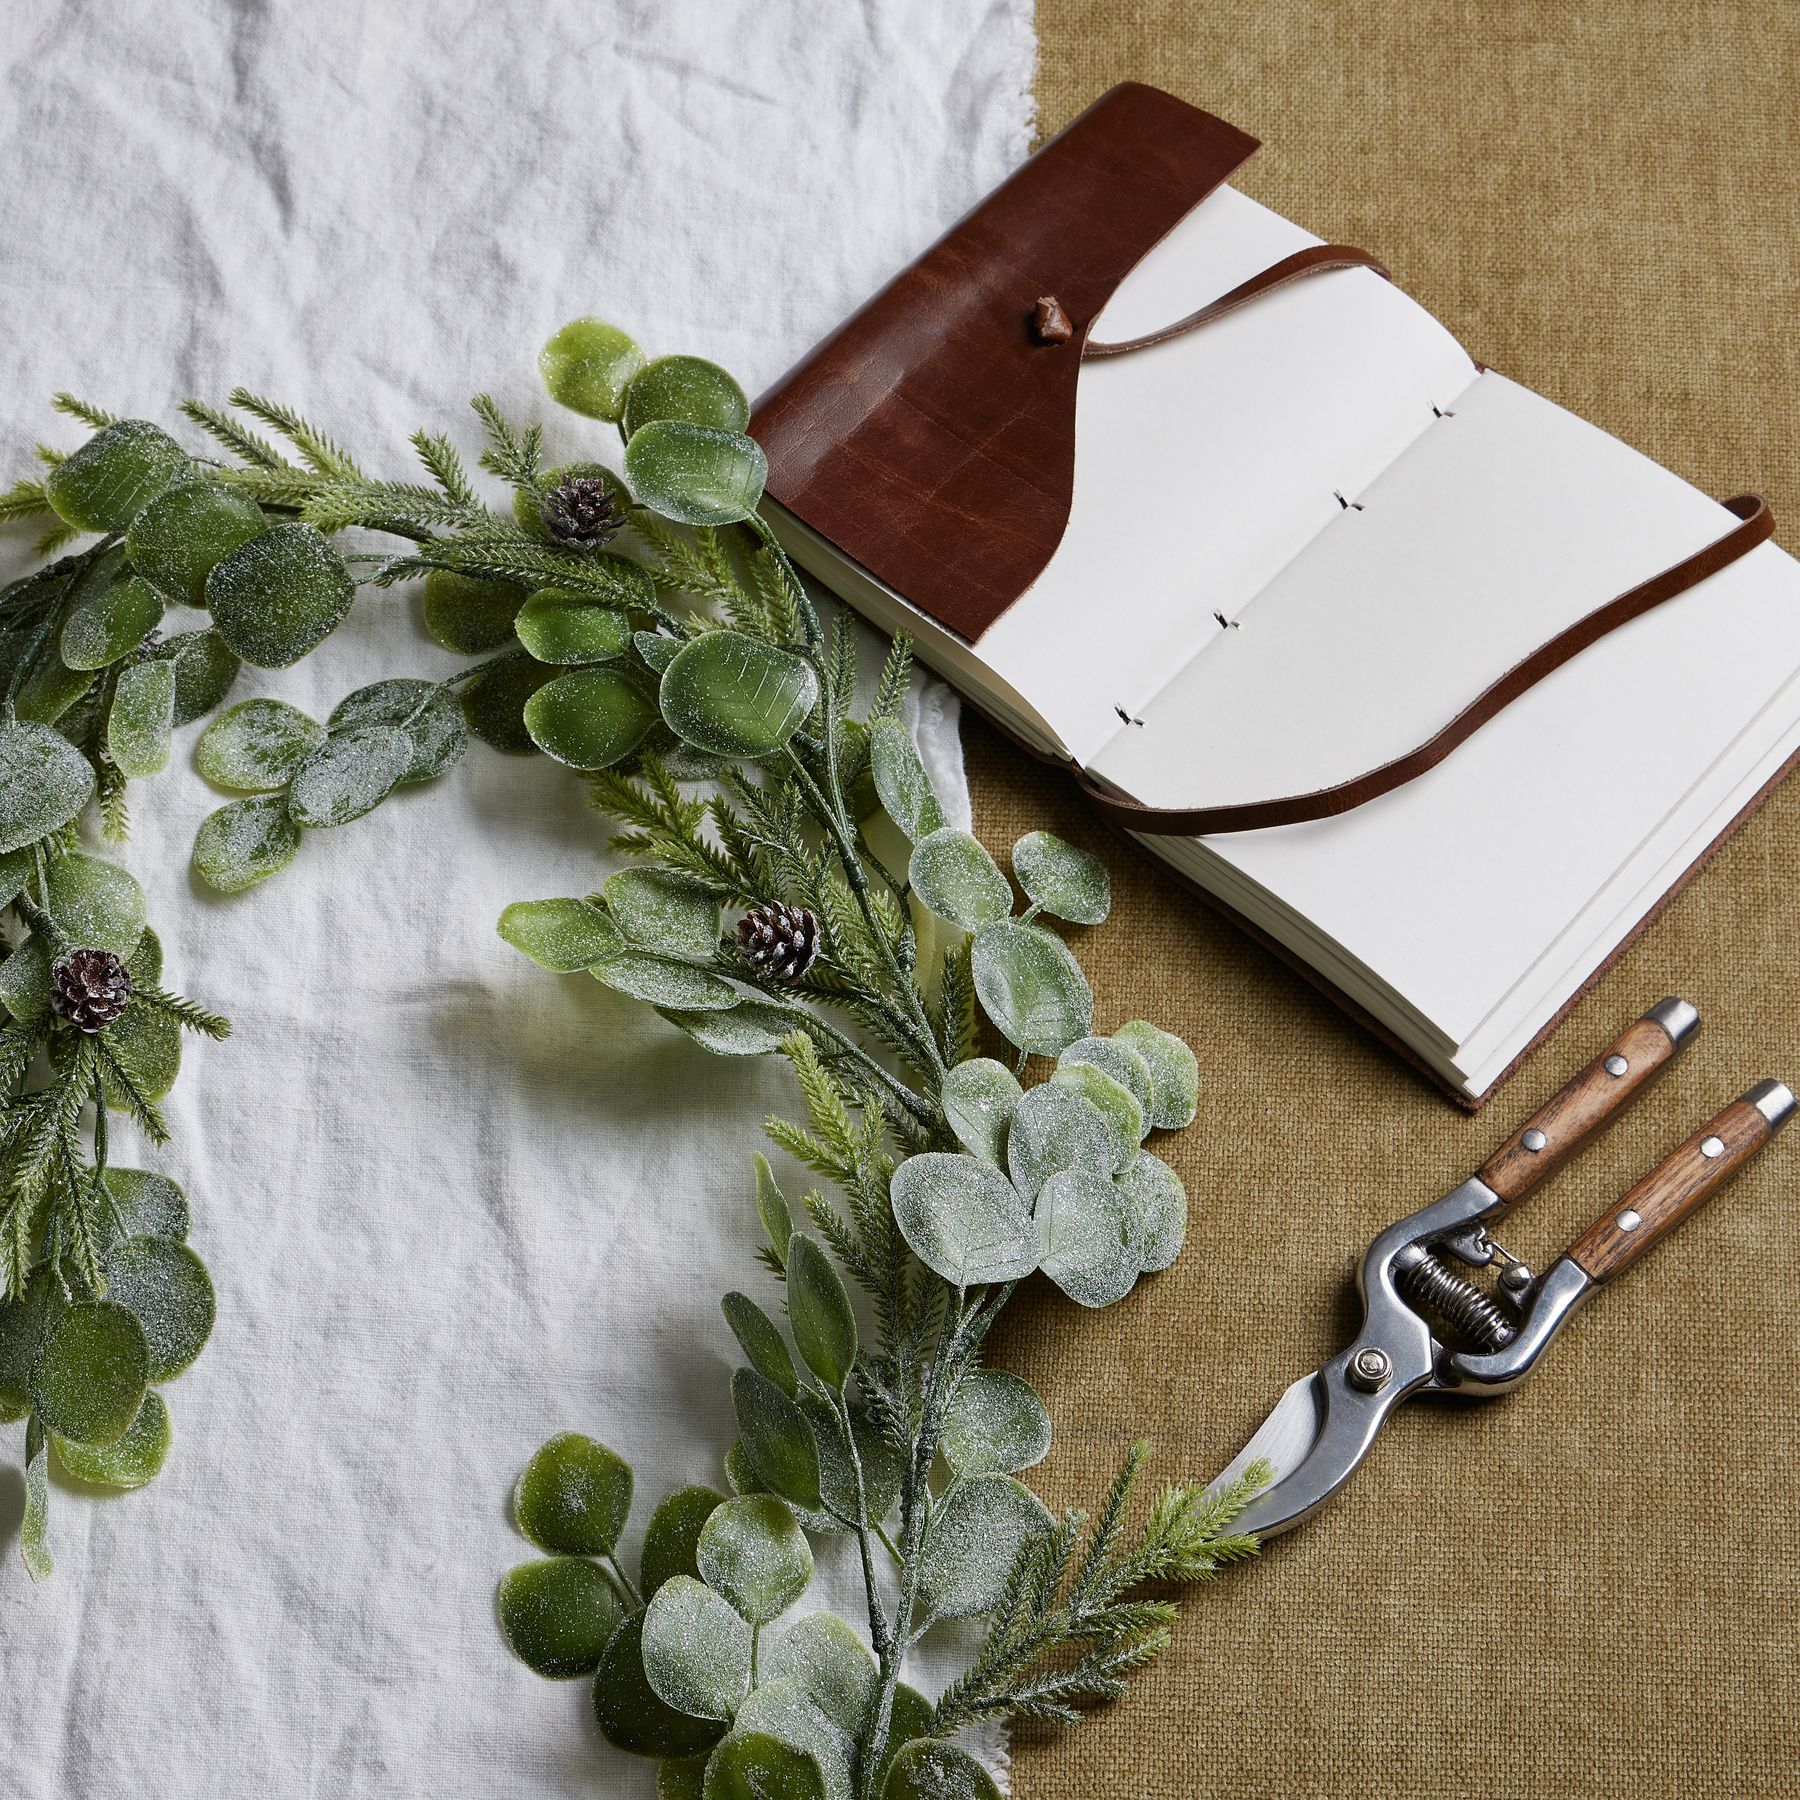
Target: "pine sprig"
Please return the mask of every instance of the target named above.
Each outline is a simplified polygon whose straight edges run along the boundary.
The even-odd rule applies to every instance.
[[[481,393],[470,403],[482,423],[488,440],[479,460],[481,466],[517,490],[535,494],[541,486],[542,429],[535,423],[518,432],[508,422],[491,396]]]
[[[188,419],[199,426],[230,452],[239,457],[247,467],[266,471],[300,473],[296,466],[276,449],[274,445],[228,413],[191,398],[182,403],[181,410]]]
[[[215,1040],[223,1040],[231,1034],[232,1027],[229,1020],[191,1000],[156,986],[141,986],[133,989],[132,1004],[142,1004],[174,1020],[182,1028],[199,1033]]]
[[[349,454],[292,408],[254,393],[242,387],[232,389],[228,400],[232,406],[258,420],[291,443],[308,468],[320,476],[345,481],[363,480],[362,471]]]
[[[119,422],[121,416],[92,405],[63,390],[54,395],[50,403],[53,410],[65,416],[73,418],[98,430]]]
[[[9,488],[0,492],[0,522],[52,515],[52,511],[43,482],[20,478]]]

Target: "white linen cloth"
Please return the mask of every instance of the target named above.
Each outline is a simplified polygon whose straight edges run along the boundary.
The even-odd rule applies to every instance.
[[[163,1153],[116,1126],[114,1160],[165,1169],[185,1185],[220,1301],[217,1331],[199,1364],[167,1389],[176,1444],[157,1483],[118,1499],[52,1488],[53,1579],[33,1589],[17,1558],[23,1426],[0,1427],[0,1786],[18,1799],[649,1794],[652,1767],[610,1753],[588,1723],[586,1683],[545,1683],[509,1658],[493,1620],[497,1577],[533,1553],[509,1524],[509,1488],[532,1450],[559,1428],[592,1432],[634,1461],[639,1495],[628,1545],[667,1486],[721,1478],[731,1346],[716,1301],[732,1285],[758,1291],[750,1161],[765,1113],[797,1104],[784,1065],[717,1061],[593,981],[538,972],[496,938],[493,922],[511,899],[588,891],[607,870],[606,829],[566,770],[476,746],[454,772],[340,831],[310,835],[287,873],[232,900],[206,893],[186,866],[196,826],[221,800],[192,771],[187,730],[165,775],[133,787],[134,835],[121,856],[146,887],[173,984],[235,1018],[229,1043],[190,1040]],[[714,356],[756,391],[1025,154],[1033,48],[1029,0],[696,0],[600,4],[10,0],[0,41],[1,474],[28,474],[34,438],[73,448],[82,431],[45,410],[55,389],[166,422],[187,393],[219,400],[239,381],[304,409],[378,471],[408,475],[413,428],[447,429],[473,455],[472,392],[546,419],[558,459],[614,448],[610,430],[553,412],[536,387],[536,348],[562,320],[591,311],[625,324],[651,349]],[[297,670],[239,679],[323,716],[344,693],[386,675],[447,673],[406,592],[364,594],[350,622]],[[941,781],[960,791],[953,702],[928,692],[921,735]],[[11,533],[6,569],[22,567],[30,534]]]

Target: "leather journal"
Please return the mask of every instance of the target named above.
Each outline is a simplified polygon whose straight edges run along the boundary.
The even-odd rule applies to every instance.
[[[1096,807],[1469,1107],[1477,1106],[1784,774],[1800,750],[1800,566],[1772,543],[1768,509],[1752,494],[1716,500],[1478,360],[1392,282],[1373,253],[1320,240],[1229,185],[1257,141],[1167,93],[1131,83],[1108,93],[905,269],[759,400],[751,427],[769,456],[770,523],[796,563],[883,628],[911,632],[921,656],[1027,748],[1066,764]]]

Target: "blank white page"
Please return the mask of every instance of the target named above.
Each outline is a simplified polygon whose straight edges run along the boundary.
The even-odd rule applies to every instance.
[[[1221,633],[1213,614],[1235,617],[1280,568],[1342,511],[1334,489],[1352,501],[1475,377],[1471,360],[1444,328],[1398,288],[1366,270],[1311,275],[1183,337],[1126,356],[1088,361],[1079,376],[1073,506],[1061,544],[1037,582],[978,640],[980,658],[1035,706],[1072,757],[1083,765],[1163,686],[1170,669],[1207,650]],[[1100,340],[1135,337],[1182,317],[1317,238],[1228,187],[1204,201],[1126,278],[1093,330]]]

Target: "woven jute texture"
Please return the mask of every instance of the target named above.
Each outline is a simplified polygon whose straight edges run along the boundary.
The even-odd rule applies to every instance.
[[[1147,1796],[1746,1796],[1800,1792],[1800,1569],[1792,1466],[1800,1441],[1800,1301],[1794,1244],[1799,1128],[1594,1304],[1516,1395],[1477,1406],[1403,1408],[1346,1494],[1255,1562],[1187,1595],[1174,1646],[1118,1705],[1073,1732],[1021,1731],[1015,1785],[1025,1800]],[[1760,487],[1800,548],[1800,7],[1761,3],[1346,4],[1344,0],[1041,0],[1040,112],[1048,132],[1117,79],[1156,81],[1264,138],[1242,186],[1327,237],[1367,246],[1483,360],[1603,425],[1716,494]],[[1781,790],[1476,1120],[1465,1118],[1271,959],[1185,896],[1154,862],[1095,824],[1063,781],[970,723],[978,826],[1001,857],[1017,832],[1043,824],[1107,856],[1116,878],[1112,921],[1080,937],[1105,1029],[1132,1015],[1163,1021],[1196,1045],[1203,1075],[1200,1120],[1171,1147],[1194,1204],[1183,1258],[1112,1311],[1093,1315],[1036,1291],[1019,1303],[998,1352],[1045,1391],[1059,1436],[1041,1483],[1054,1503],[1091,1501],[1135,1434],[1155,1438],[1163,1477],[1207,1478],[1232,1454],[1290,1379],[1340,1347],[1355,1322],[1351,1267],[1375,1229],[1449,1186],[1620,1026],[1666,992],[1688,996],[1706,1019],[1699,1037],[1641,1106],[1507,1224],[1502,1241],[1539,1267],[1690,1129],[1761,1076],[1800,1080],[1800,779]],[[1505,845],[1469,880],[1506,881]],[[1755,657],[1756,645],[1719,642],[1719,657]]]

